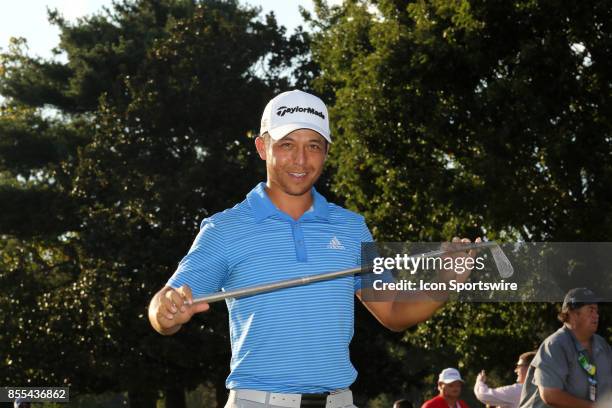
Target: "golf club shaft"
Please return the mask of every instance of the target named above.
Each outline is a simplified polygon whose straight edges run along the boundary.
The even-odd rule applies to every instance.
[[[204,302],[211,303],[223,300],[227,298],[236,298],[258,294],[284,288],[293,287],[326,280],[363,273],[369,272],[369,268],[365,269],[361,266],[354,268],[314,275],[291,279],[260,285],[233,290],[224,292],[220,292],[193,299],[193,303]],[[417,257],[428,258],[437,257],[444,254],[475,249],[482,249],[497,246],[497,242],[491,241],[490,242],[470,243],[463,244],[459,243],[454,243],[451,245],[459,244],[461,248],[442,249],[410,256],[417,259]]]

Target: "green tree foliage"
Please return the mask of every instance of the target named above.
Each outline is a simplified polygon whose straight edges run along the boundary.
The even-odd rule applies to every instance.
[[[269,97],[291,84],[291,66],[307,49],[308,34],[298,31],[289,37],[271,14],[261,21],[258,10],[239,5],[236,1],[120,1],[104,12],[69,24],[56,10],[49,17],[61,30],[59,50],[67,56],[66,64],[28,56],[26,42],[17,39],[1,57],[0,91],[7,99],[0,118],[0,190],[2,249],[0,271],[3,330],[0,339],[2,373],[5,383],[70,384],[74,392],[129,391],[131,406],[153,406],[160,392],[165,392],[166,406],[184,406],[184,390],[210,380],[218,388],[218,400],[225,400],[224,380],[228,370],[229,348],[224,307],[216,307],[211,314],[198,317],[177,335],[164,339],[150,328],[145,311],[150,298],[170,276],[196,234],[202,218],[243,199],[245,192],[261,179],[263,167],[257,161],[248,134],[256,130],[260,113]]]
[[[366,2],[348,1],[343,7],[326,8],[321,4],[320,32],[312,52],[323,73],[316,83],[320,90],[336,100],[332,115],[339,138],[332,153],[336,167],[335,190],[354,207],[367,215],[379,239],[440,239],[458,231],[467,232],[491,231],[529,240],[601,240],[610,235],[610,198],[608,188],[611,174],[610,91],[610,12],[607,2],[542,3],[537,1],[485,2],[463,0],[407,3],[391,1]]]
[[[333,8],[318,0],[312,54],[322,73],[313,86],[334,103],[330,113],[336,137],[330,158],[333,165],[332,190],[352,208],[365,215],[378,240],[440,241],[456,235],[505,239],[568,241],[605,241],[612,231],[610,186],[612,178],[611,74],[612,12],[607,1],[583,2],[499,1],[349,1]],[[436,317],[405,334],[404,365],[405,380],[418,385],[424,365],[434,383],[433,372],[457,364],[471,380],[479,369],[501,367],[498,378],[510,382],[512,365],[517,354],[533,348],[557,326],[553,304],[471,304],[449,303]],[[357,332],[353,348],[357,354],[380,343],[379,333]],[[383,367],[360,366],[360,379],[366,384]],[[380,392],[398,392],[398,384],[380,387]],[[379,354],[398,348],[394,343],[379,347]]]

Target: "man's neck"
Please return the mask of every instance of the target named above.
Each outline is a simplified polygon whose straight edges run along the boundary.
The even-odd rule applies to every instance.
[[[456,404],[458,400],[458,398],[447,397],[447,396],[442,395],[443,399],[445,400],[449,407],[454,408],[456,407]]]
[[[576,339],[582,346],[590,352],[591,350],[592,341],[593,333],[589,331],[590,332],[580,331],[578,330],[570,324],[567,325],[568,329],[569,328]]]
[[[306,211],[312,207],[313,203],[313,198],[311,190],[302,195],[291,195],[277,189],[271,188],[268,184],[266,187],[266,192],[274,205],[280,210],[288,215],[295,220],[298,220]]]

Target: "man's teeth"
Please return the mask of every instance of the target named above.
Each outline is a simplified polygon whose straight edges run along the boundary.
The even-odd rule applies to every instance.
[[[292,175],[296,177],[302,177],[306,175],[306,173],[289,173]]]

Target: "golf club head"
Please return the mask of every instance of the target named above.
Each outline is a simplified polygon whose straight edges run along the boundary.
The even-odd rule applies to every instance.
[[[507,257],[502,250],[499,245],[491,247],[491,252],[494,261],[499,273],[502,278],[508,278],[513,275],[514,269],[512,265]]]

